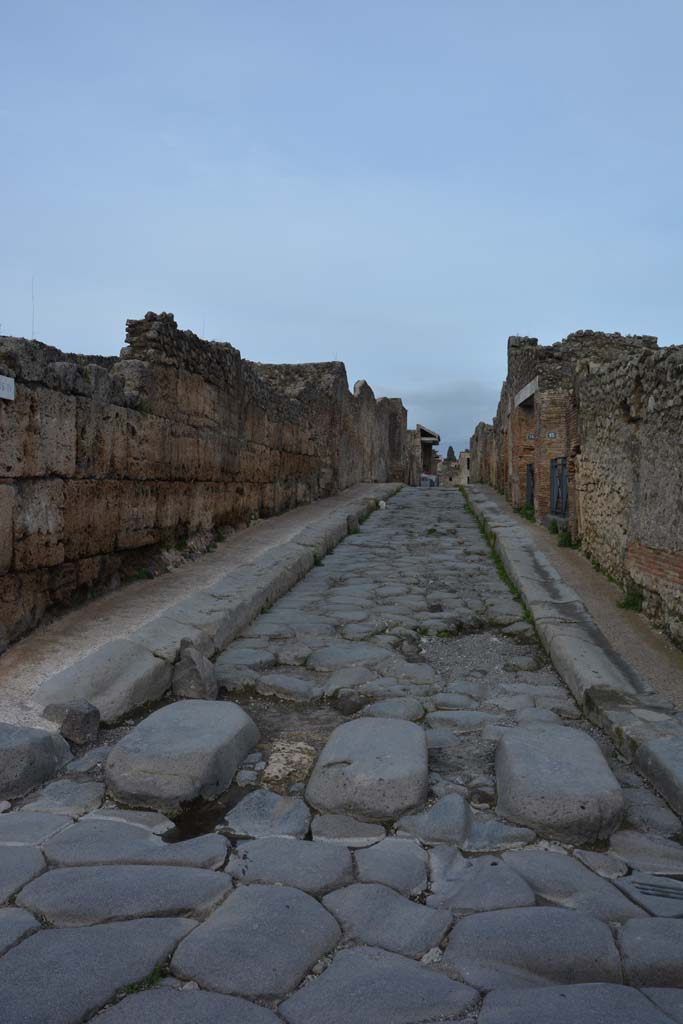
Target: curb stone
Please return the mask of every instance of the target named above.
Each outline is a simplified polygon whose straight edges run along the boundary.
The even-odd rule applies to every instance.
[[[466,500],[531,615],[538,635],[553,664],[587,718],[606,733],[622,755],[636,766],[676,813],[683,814],[683,724],[674,717],[675,707],[658,694],[613,650],[576,592],[563,581],[560,575],[541,552],[536,550],[527,533],[512,514],[504,512],[474,484],[466,490]]]

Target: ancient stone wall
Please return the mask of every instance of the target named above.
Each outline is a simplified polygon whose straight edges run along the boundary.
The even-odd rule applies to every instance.
[[[351,395],[342,363],[276,367],[249,363],[231,345],[203,341],[191,332],[179,330],[171,314],[149,314],[142,320],[128,321],[126,344],[119,359],[68,355],[35,341],[0,337],[0,373],[15,378],[16,401],[0,401],[0,645],[35,627],[47,610],[84,596],[118,577],[130,552],[153,545],[169,544],[196,531],[243,524],[255,517],[269,516],[360,482],[404,479],[407,465],[406,413],[399,399],[375,399],[369,386],[361,381]]]
[[[516,508],[528,504],[527,466],[534,467],[533,510],[537,520],[551,517],[551,459],[566,459],[568,482],[568,511],[561,521],[590,557],[625,586],[635,585],[643,592],[646,611],[677,640],[683,639],[683,347],[658,349],[656,337],[577,331],[553,346],[538,346],[536,339],[513,337],[508,341],[508,373],[492,425],[479,423],[471,440],[472,481],[494,485]]]

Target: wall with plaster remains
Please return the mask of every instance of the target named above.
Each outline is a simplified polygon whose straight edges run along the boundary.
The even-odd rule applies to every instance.
[[[87,595],[119,577],[131,552],[157,545],[169,545],[195,531],[238,526],[255,517],[269,516],[363,481],[403,480],[406,472],[406,413],[399,399],[377,399],[362,381],[350,393],[343,363],[271,366],[248,362],[231,345],[200,340],[193,332],[179,330],[171,313],[127,322],[127,343],[119,358],[68,355],[35,341],[0,337],[0,373],[16,379],[16,401],[0,401],[0,646],[32,629],[48,610]]]
[[[472,481],[492,484],[516,507],[527,505],[527,465],[534,466],[533,512],[538,521],[549,520],[550,508],[550,459],[567,458],[569,503],[566,525],[585,553],[626,588],[635,586],[643,592],[645,611],[677,641],[683,644],[683,346],[659,349],[655,337],[578,331],[553,346],[539,346],[536,339],[511,337],[508,343],[508,373],[493,424],[479,423],[471,440]]]

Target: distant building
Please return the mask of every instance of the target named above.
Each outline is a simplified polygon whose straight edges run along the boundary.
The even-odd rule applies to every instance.
[[[455,488],[470,483],[470,454],[469,450],[462,451],[458,457],[454,455],[453,448],[449,447],[447,457],[439,460],[437,472],[440,487]]]
[[[408,430],[409,465],[408,482],[415,486],[438,486],[437,470],[438,466],[438,455],[435,451],[435,447],[440,443],[440,435],[418,423],[414,430]]]

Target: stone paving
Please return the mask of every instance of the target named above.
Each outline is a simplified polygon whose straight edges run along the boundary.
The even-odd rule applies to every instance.
[[[138,719],[100,730],[98,745],[66,765],[58,779],[13,804],[0,818],[0,1019],[7,1024],[158,1024],[425,1024],[435,1021],[501,1024],[683,1024],[683,850],[680,821],[582,716],[545,655],[458,492],[404,490],[368,520],[216,657],[184,646],[173,691]]]

